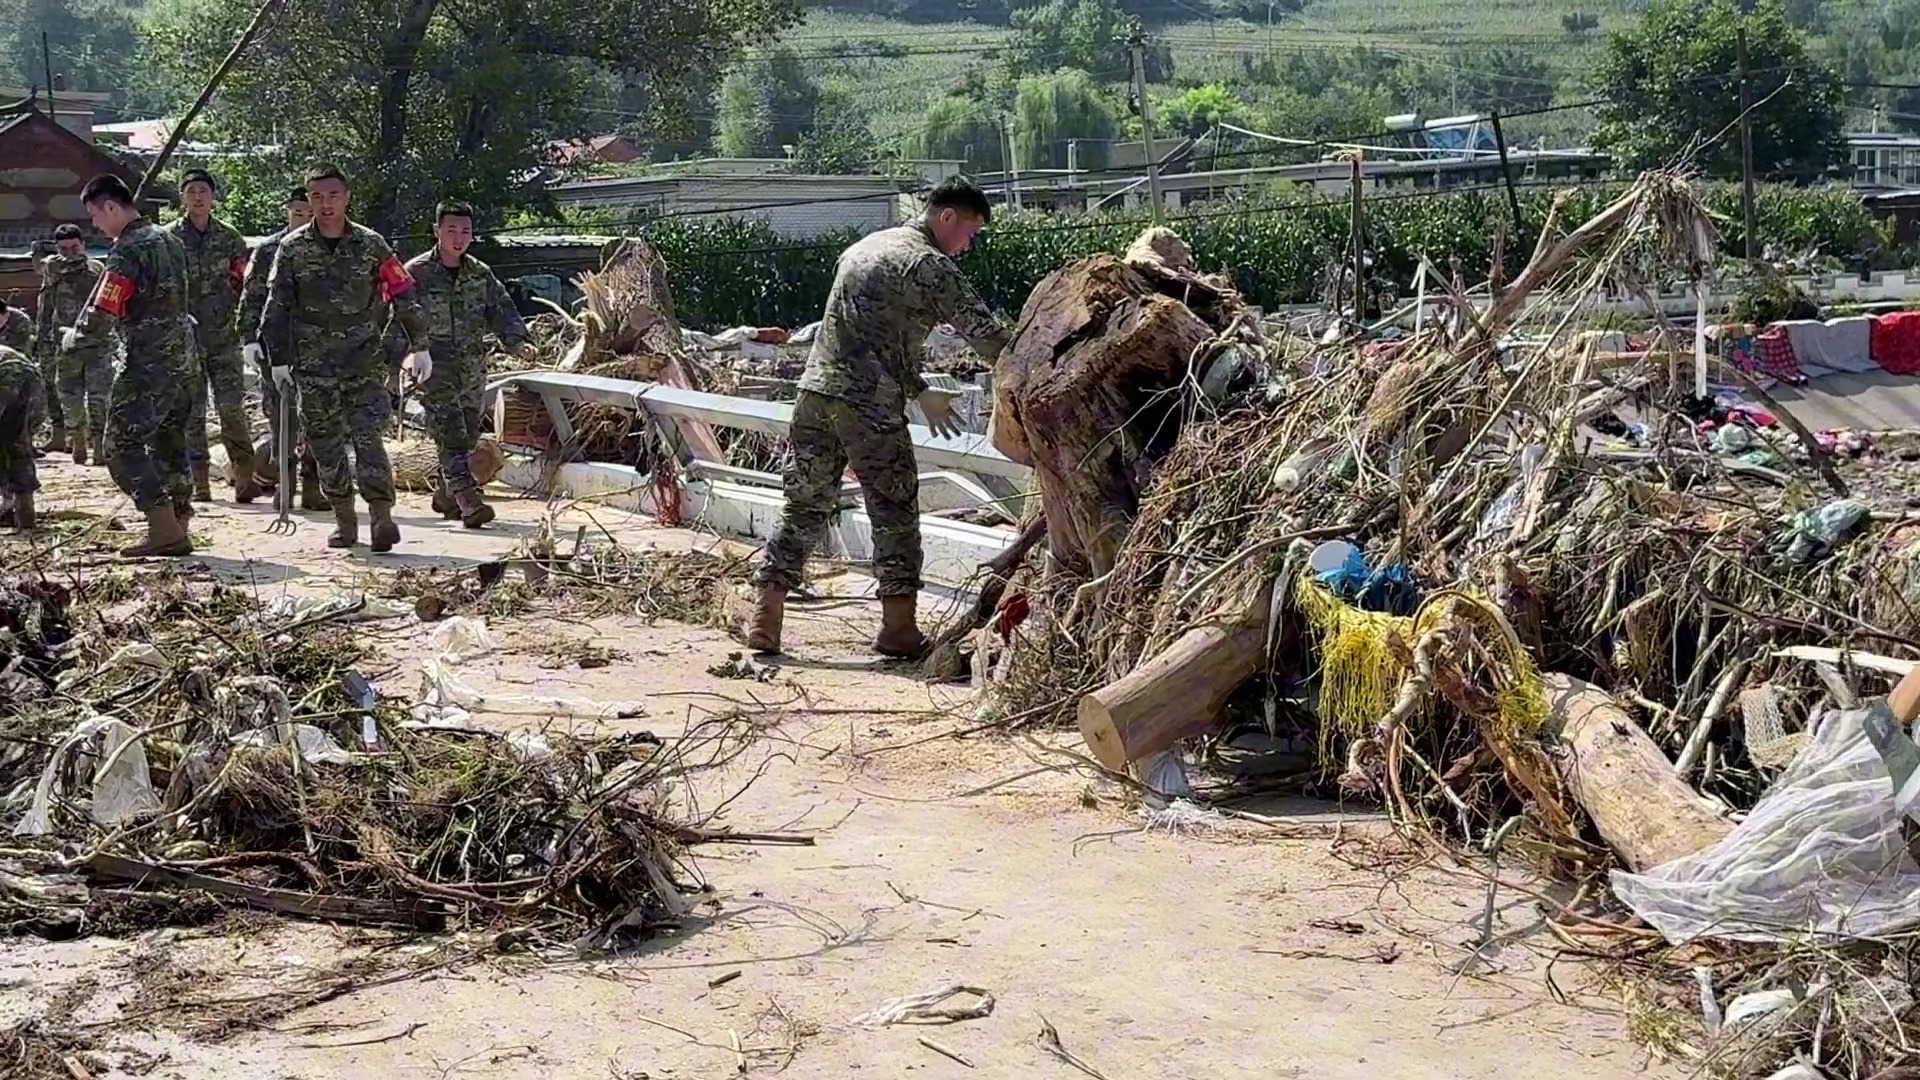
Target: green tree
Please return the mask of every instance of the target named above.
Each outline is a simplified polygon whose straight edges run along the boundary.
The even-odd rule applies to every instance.
[[[1082,141],[1075,163],[1079,168],[1104,168],[1107,147],[1120,131],[1117,111],[1108,93],[1084,70],[1064,69],[1052,74],[1029,76],[1017,83],[1012,131],[1018,165],[1025,169],[1064,168],[1069,164],[1069,143]]]
[[[354,180],[356,217],[387,233],[424,228],[426,212],[440,198],[472,199],[490,222],[512,209],[540,202],[543,191],[537,171],[550,140],[596,135],[608,126],[588,111],[607,69],[676,88],[723,67],[744,45],[776,32],[798,16],[798,0],[503,0],[334,0],[285,5],[267,33],[230,77],[199,135],[212,135],[252,146],[276,146],[293,167],[322,159],[338,162]],[[190,17],[157,18],[148,28],[154,60],[181,81],[194,84],[216,65],[256,6],[256,0],[206,0]],[[655,99],[663,109],[685,100],[675,93]]]
[[[1596,79],[1606,100],[1594,141],[1627,168],[1640,169],[1693,158],[1712,176],[1740,176],[1738,69],[1736,35],[1741,16],[1735,0],[1715,0],[1702,6],[1690,0],[1652,0],[1644,15],[1630,27],[1610,34]],[[1790,24],[1780,0],[1764,0],[1747,19],[1753,152],[1756,170],[1764,177],[1807,182],[1844,159],[1841,82],[1833,70],[1810,55],[1805,34]]]
[[[1127,15],[1114,0],[1046,0],[1038,5],[1013,11],[1010,21],[1014,32],[1007,53],[1009,68],[1017,77],[1048,72],[1064,67],[1078,68],[1103,81],[1122,81],[1131,75],[1126,40],[1130,31]],[[1156,42],[1145,49],[1143,59],[1148,82],[1164,82],[1171,76],[1173,68],[1170,49]]]
[[[111,0],[0,0],[0,77],[17,86],[45,86],[42,33],[48,36],[54,69],[72,90],[99,92],[119,91],[136,62],[139,45],[138,27],[124,6]]]
[[[1246,124],[1246,108],[1226,86],[1217,82],[1189,89],[1175,96],[1159,98],[1155,100],[1157,128],[1165,133],[1195,137],[1203,135],[1220,123]]]
[[[781,47],[745,58],[730,71],[722,85],[719,98],[717,145],[723,155],[733,157],[784,157],[786,147],[796,145],[811,124],[820,102],[820,89],[800,59],[789,48]]]
[[[872,132],[869,113],[861,102],[858,85],[842,77],[823,82],[819,90],[814,116],[807,130],[798,136],[793,164],[794,172],[817,174],[851,174],[871,171],[879,156],[879,148]]]
[[[1004,167],[1001,122],[995,111],[977,97],[963,94],[951,94],[933,100],[928,106],[920,124],[908,137],[905,148],[907,156],[915,158],[962,160],[971,171],[1001,171]]]

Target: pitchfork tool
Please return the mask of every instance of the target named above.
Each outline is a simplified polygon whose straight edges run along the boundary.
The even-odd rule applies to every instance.
[[[292,461],[292,424],[294,387],[286,385],[279,388],[279,425],[275,440],[278,460],[279,489],[277,495],[278,518],[266,530],[271,534],[290,535],[297,531],[298,523],[290,514],[294,488]]]

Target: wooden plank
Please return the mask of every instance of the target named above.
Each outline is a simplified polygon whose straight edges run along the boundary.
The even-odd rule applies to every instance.
[[[241,902],[264,910],[322,920],[399,925],[427,928],[437,927],[445,920],[440,905],[427,901],[381,901],[342,896],[323,895],[249,885],[172,867],[100,852],[81,865],[87,871],[101,878],[131,882],[138,886],[157,884],[192,889]]]

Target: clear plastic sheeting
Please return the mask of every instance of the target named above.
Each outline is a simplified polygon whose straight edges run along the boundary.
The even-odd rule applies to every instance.
[[[1826,713],[1802,751],[1726,839],[1702,851],[1638,874],[1614,871],[1613,892],[1639,916],[1674,943],[1705,937],[1767,941],[1816,934],[1875,938],[1920,926],[1920,867],[1909,850],[1905,819],[1896,808],[1888,769],[1865,732],[1865,709]]]

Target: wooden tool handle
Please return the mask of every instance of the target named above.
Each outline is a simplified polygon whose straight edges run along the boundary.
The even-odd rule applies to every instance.
[[[1889,709],[1893,715],[1903,726],[1912,724],[1916,717],[1920,717],[1920,667],[1917,667],[1902,678],[1889,695],[1888,700]]]

